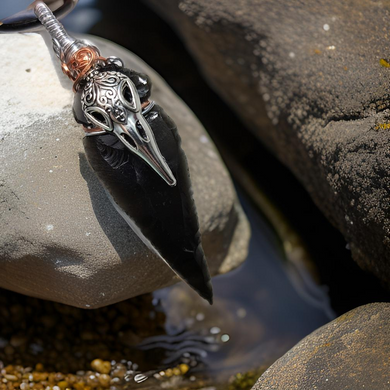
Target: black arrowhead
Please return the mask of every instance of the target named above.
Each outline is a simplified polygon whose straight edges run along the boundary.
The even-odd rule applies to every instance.
[[[204,252],[202,247],[196,208],[193,198],[188,166],[186,157],[180,145],[181,141],[174,123],[165,113],[161,107],[156,105],[145,116],[153,131],[161,153],[165,158],[177,181],[176,186],[171,187],[161,178],[142,159],[125,148],[115,135],[107,134],[84,137],[85,152],[90,165],[107,191],[116,208],[148,246],[158,254],[169,266],[176,273],[204,298],[211,303],[213,295],[211,281]],[[75,113],[77,117],[77,105],[75,104]]]

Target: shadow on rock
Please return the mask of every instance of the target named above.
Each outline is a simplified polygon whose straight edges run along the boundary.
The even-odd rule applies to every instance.
[[[92,206],[96,217],[102,229],[112,244],[122,261],[132,256],[134,251],[134,246],[129,244],[129,242],[140,241],[136,234],[127,224],[115,209],[109,200],[102,185],[90,167],[84,153],[79,153],[79,157],[80,171],[87,184],[90,195]],[[128,236],[128,240],[123,240],[124,233]],[[151,256],[158,257],[151,253]]]

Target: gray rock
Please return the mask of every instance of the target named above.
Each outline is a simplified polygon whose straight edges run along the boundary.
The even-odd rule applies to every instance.
[[[390,70],[382,59],[389,55],[388,47],[389,3],[373,1],[351,1],[337,2],[326,0],[313,2],[253,0],[144,0],[170,21],[190,48],[210,83],[258,136],[294,173],[307,189],[320,209],[341,232],[350,245],[353,257],[361,267],[369,270],[390,284],[390,196],[389,109],[389,84]]]
[[[0,287],[37,297],[56,301],[80,307],[94,308],[110,304],[172,284],[178,280],[167,266],[147,249],[119,215],[108,200],[99,182],[88,166],[82,146],[83,131],[73,120],[71,83],[60,73],[58,60],[52,57],[40,35],[0,36],[0,54],[3,59],[0,77],[0,100],[2,109],[0,123]],[[212,275],[228,271],[238,266],[246,257],[249,234],[249,226],[238,203],[234,189],[227,172],[215,148],[199,122],[188,108],[154,71],[133,54],[113,44],[98,38],[91,38],[101,49],[103,55],[115,55],[123,59],[127,66],[150,74],[154,85],[153,99],[160,103],[177,123],[189,162],[205,250]]]
[[[390,387],[390,370],[389,366],[390,346],[390,303],[374,303],[354,309],[315,331],[304,339],[277,361],[260,377],[252,390],[290,390],[294,389],[307,390],[352,390],[359,389],[382,390]]]

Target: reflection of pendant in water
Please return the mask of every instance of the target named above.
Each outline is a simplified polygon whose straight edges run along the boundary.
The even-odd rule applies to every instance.
[[[151,84],[147,76],[124,68],[121,60],[117,58],[104,58],[100,56],[99,50],[88,42],[71,38],[44,3],[38,2],[35,8],[36,15],[53,38],[54,51],[61,60],[64,73],[74,82],[75,99],[74,104],[75,120],[83,125],[87,136],[84,139],[85,152],[89,163],[103,185],[111,201],[117,210],[147,246],[170,266],[172,270],[184,280],[205,299],[212,303],[212,288],[206,260],[202,247],[197,216],[186,157],[180,145],[181,141],[174,123],[165,113],[162,108],[149,101]]]

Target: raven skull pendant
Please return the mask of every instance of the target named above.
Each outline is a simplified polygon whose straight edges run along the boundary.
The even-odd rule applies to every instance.
[[[151,92],[151,83],[148,76],[126,68],[120,59],[114,57],[104,58],[100,55],[99,49],[87,41],[74,39],[68,35],[63,27],[44,3],[39,1],[34,8],[36,16],[52,37],[54,51],[61,62],[63,71],[74,83],[73,88],[75,95],[73,110],[76,121],[82,124],[86,135],[83,140],[86,156],[91,167],[102,184],[111,202],[119,213],[147,246],[156,254],[181,278],[204,298],[212,304],[212,287],[206,259],[202,246],[196,209],[193,197],[187,162],[175,124],[162,108],[149,99]]]

